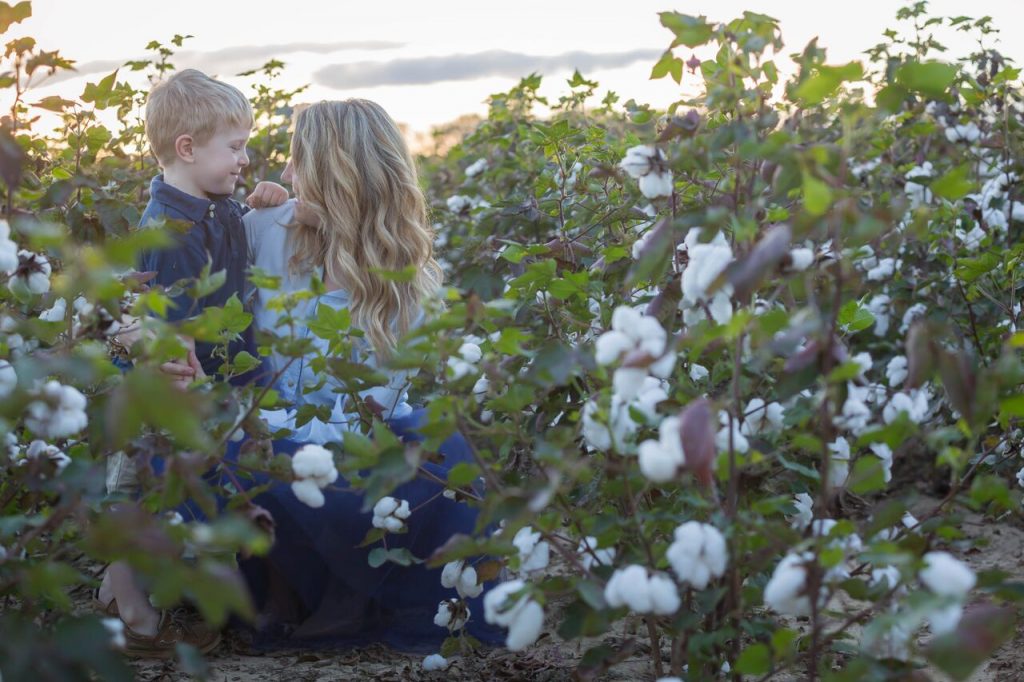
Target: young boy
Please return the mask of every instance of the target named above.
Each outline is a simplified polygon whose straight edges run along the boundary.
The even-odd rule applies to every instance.
[[[187,69],[154,88],[146,106],[146,134],[163,172],[151,181],[150,201],[141,219],[141,227],[161,219],[191,222],[189,230],[178,238],[175,247],[143,254],[139,270],[157,272],[151,283],[168,287],[182,278],[198,277],[209,262],[211,274],[223,270],[226,276],[222,288],[194,302],[186,293],[175,298],[167,319],[175,321],[194,316],[207,306],[223,306],[233,294],[246,301],[247,244],[241,217],[249,209],[231,198],[242,170],[249,164],[245,148],[254,120],[247,98],[236,88],[210,78],[195,69]],[[288,191],[276,183],[260,182],[248,202],[254,206],[279,205],[288,199]],[[213,356],[213,344],[197,342],[195,354],[207,375],[214,376],[222,360]],[[256,357],[251,327],[227,346],[230,357],[244,350]],[[252,380],[255,371],[231,378],[232,384],[241,385]],[[192,371],[182,364],[182,375]]]
[[[251,105],[239,90],[190,68],[175,75],[152,90],[146,105],[146,134],[163,172],[152,180],[150,200],[140,222],[143,227],[162,219],[191,223],[186,232],[176,234],[173,247],[142,254],[140,271],[157,273],[151,283],[168,287],[181,279],[198,277],[208,264],[211,272],[225,271],[225,283],[217,290],[195,302],[186,293],[175,298],[167,316],[172,322],[194,316],[207,306],[223,306],[234,294],[245,303],[248,249],[241,217],[249,209],[231,198],[239,176],[248,163],[245,147],[253,124]],[[219,643],[219,634],[200,624],[172,618],[153,609],[127,565],[118,561],[110,566],[96,597],[105,611],[119,614],[126,624],[127,654],[145,657],[173,657],[176,642],[186,642],[206,653]],[[223,359],[213,356],[214,345],[197,342],[188,362],[168,363],[161,368],[186,386],[196,372],[196,363],[210,376],[215,376]],[[134,464],[121,452],[108,458],[107,493],[132,493],[136,487]],[[274,206],[286,201],[289,193],[278,184],[262,182],[247,200],[253,206]],[[251,328],[229,344],[230,357],[243,350],[257,355]],[[236,386],[252,380],[256,371],[230,379]]]

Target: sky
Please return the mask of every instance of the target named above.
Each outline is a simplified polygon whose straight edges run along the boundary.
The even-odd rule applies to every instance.
[[[659,24],[658,11],[670,10],[705,15],[711,20],[728,20],[749,9],[780,19],[787,54],[798,51],[816,35],[834,64],[862,58],[862,51],[880,41],[883,29],[896,25],[897,0],[680,0],[630,0],[615,2],[604,0],[421,0],[333,1],[313,0],[222,2],[211,0],[93,0],[86,2],[33,0],[33,17],[3,36],[33,35],[42,49],[60,49],[64,57],[76,60],[79,73],[59,75],[36,86],[27,101],[53,94],[78,97],[86,82],[99,80],[128,59],[142,58],[149,40],[167,41],[176,33],[193,35],[171,61],[178,67],[196,67],[249,91],[253,80],[235,75],[275,57],[287,64],[278,87],[310,86],[302,101],[362,97],[378,101],[396,120],[419,132],[467,113],[485,114],[487,96],[511,88],[521,77],[535,71],[544,75],[542,94],[555,98],[568,90],[565,82],[575,67],[601,84],[598,95],[613,89],[624,102],[631,98],[663,108],[697,85],[688,73],[681,87],[669,78],[649,81],[651,67],[671,41],[671,33]],[[990,15],[1005,34],[996,48],[1024,64],[1024,43],[1011,28],[1024,25],[1024,0],[933,0],[929,5],[934,15]],[[976,46],[963,33],[940,36],[953,54],[966,53]],[[689,58],[687,47],[675,54]],[[141,78],[124,70],[124,78]]]

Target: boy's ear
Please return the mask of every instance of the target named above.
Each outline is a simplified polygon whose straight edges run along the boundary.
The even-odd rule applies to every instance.
[[[175,148],[176,156],[187,163],[194,163],[193,137],[187,134],[184,134],[175,139]]]

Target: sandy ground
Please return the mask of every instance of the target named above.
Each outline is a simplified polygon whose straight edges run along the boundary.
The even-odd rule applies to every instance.
[[[572,679],[582,650],[578,645],[561,642],[553,635],[545,635],[535,648],[519,654],[496,650],[454,659],[451,667],[445,672],[425,673],[421,665],[422,657],[405,655],[382,648],[373,648],[345,653],[284,651],[252,656],[240,638],[228,633],[222,646],[208,658],[210,669],[209,679],[218,682],[250,682],[266,680],[326,681],[361,680],[532,680],[540,682]],[[982,545],[961,555],[975,570],[999,568],[1024,579],[1024,530],[1012,525],[984,523],[979,515],[967,515],[963,529],[967,535]],[[1024,627],[1019,629],[989,663],[982,666],[971,679],[976,682],[1003,682],[1024,681]],[[190,679],[175,662],[136,662],[138,679],[154,681]],[[601,680],[654,680],[648,657],[639,655],[622,663]],[[772,678],[779,682],[803,679],[800,672],[789,672]],[[920,679],[945,680],[944,675],[926,667]],[[920,509],[929,509],[935,500],[921,499]],[[642,652],[646,642],[642,635],[638,639]],[[614,638],[621,641],[623,634],[617,633]]]

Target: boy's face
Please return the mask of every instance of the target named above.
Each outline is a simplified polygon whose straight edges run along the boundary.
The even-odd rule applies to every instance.
[[[205,193],[213,195],[229,194],[233,192],[241,172],[250,162],[245,151],[250,129],[242,127],[227,127],[219,130],[203,145],[193,145],[193,160],[192,169],[196,183]]]

